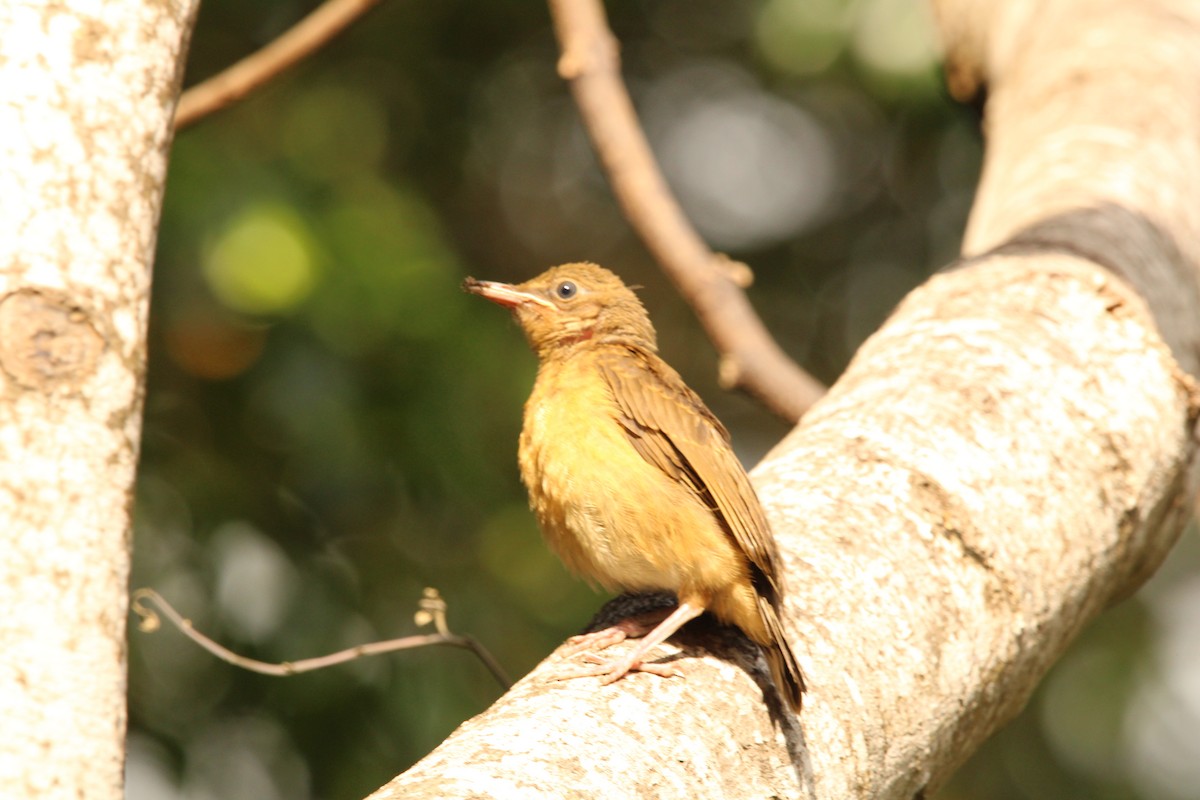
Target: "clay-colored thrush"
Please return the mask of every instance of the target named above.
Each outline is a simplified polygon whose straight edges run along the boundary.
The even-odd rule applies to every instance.
[[[561,265],[517,286],[467,278],[464,288],[512,310],[540,362],[534,389],[526,405],[518,465],[546,541],[572,571],[613,591],[672,590],[678,597],[678,608],[651,624],[629,623],[576,639],[593,647],[605,647],[632,635],[646,635],[628,655],[575,673],[601,676],[606,684],[633,670],[675,674],[664,665],[644,661],[650,650],[707,609],[763,646],[775,683],[791,709],[799,710],[804,684],[801,670],[787,642],[779,616],[782,592],[777,551],[765,515],[749,480],[731,448],[728,432],[701,400],[656,353],[656,334],[641,301],[612,272],[591,263]]]

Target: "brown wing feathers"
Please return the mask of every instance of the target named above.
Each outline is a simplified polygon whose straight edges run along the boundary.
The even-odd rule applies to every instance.
[[[624,416],[620,420],[636,450],[647,460],[675,479],[684,479],[714,511],[750,563],[762,573],[770,587],[762,587],[773,601],[778,593],[774,545],[768,525],[743,469],[730,448],[728,432],[676,373],[656,358],[636,349],[629,350],[638,357],[602,359],[600,368]]]
[[[638,453],[669,476],[688,485],[711,510],[749,562],[760,616],[772,643],[763,649],[776,683],[795,710],[800,708],[804,686],[803,674],[784,633],[778,613],[781,596],[775,544],[753,488],[731,448],[728,432],[676,373],[658,358],[637,348],[623,348],[628,351],[597,362],[622,414],[617,418]]]

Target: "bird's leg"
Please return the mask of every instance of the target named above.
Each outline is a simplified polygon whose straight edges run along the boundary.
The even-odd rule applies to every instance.
[[[570,637],[566,642],[568,647],[564,654],[567,658],[585,651],[605,649],[621,642],[628,638],[638,638],[646,636],[667,618],[674,609],[671,606],[629,616],[608,627],[595,631]]]
[[[676,674],[670,666],[642,662],[648,652],[654,647],[667,639],[686,623],[703,613],[704,607],[699,602],[681,601],[676,609],[664,619],[638,643],[636,647],[623,657],[599,663],[592,666],[578,668],[558,675],[555,679],[564,679],[577,677],[600,676],[602,684],[609,684],[619,679],[631,671],[641,671],[650,672],[666,677]]]

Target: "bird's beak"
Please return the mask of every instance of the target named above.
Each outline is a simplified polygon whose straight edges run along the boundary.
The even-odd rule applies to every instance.
[[[463,286],[465,291],[479,295],[504,307],[515,308],[528,303],[533,303],[553,309],[554,305],[544,298],[538,295],[523,291],[511,285],[492,281],[481,281],[468,276],[464,281]]]

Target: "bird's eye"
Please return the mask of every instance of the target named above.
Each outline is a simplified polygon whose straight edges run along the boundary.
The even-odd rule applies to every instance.
[[[564,300],[572,298],[576,295],[578,290],[576,285],[571,281],[562,281],[556,285],[554,292],[557,297]]]

